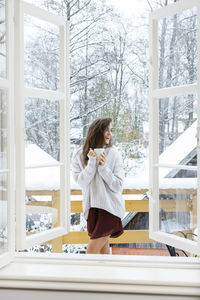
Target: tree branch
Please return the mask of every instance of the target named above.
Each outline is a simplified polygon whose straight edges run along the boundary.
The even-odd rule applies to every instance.
[[[77,116],[70,119],[70,123],[71,122],[75,120],[82,119],[80,118],[86,117],[90,114],[98,110],[106,105],[110,103],[111,100],[109,100],[105,102],[99,106],[90,110],[86,113],[80,116],[80,115]]]

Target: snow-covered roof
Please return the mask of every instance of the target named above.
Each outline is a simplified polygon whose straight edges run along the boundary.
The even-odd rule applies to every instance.
[[[195,121],[183,134],[160,155],[159,159],[159,163],[163,163],[178,164],[196,147],[196,136],[195,138],[197,124]],[[45,168],[40,168],[26,169],[25,184],[27,190],[59,190],[60,186],[60,176],[59,167],[47,167]],[[36,145],[34,144],[27,144],[25,151],[25,158],[26,166],[30,165],[39,164],[52,164],[59,163],[55,159]],[[172,170],[168,168],[160,168],[160,188],[182,188],[180,187],[195,189],[197,188],[197,178],[163,178]],[[148,189],[149,185],[148,172],[148,164],[145,170],[139,176],[135,177],[131,177],[125,178],[124,185],[124,189]],[[71,189],[80,189],[79,185],[74,181],[72,173],[70,177],[71,185]]]
[[[30,165],[48,163],[46,164],[58,163],[58,161],[56,160],[50,155],[35,144],[27,144],[25,148],[25,164],[26,166]]]
[[[60,186],[60,176],[59,167],[56,166],[54,167],[36,168],[26,169],[25,174],[25,182],[26,190],[59,190]],[[26,167],[31,165],[48,164],[54,164],[59,162],[55,160],[55,159],[35,144],[27,144],[25,148],[25,163]]]
[[[177,164],[177,165],[181,163],[187,155],[193,151],[197,146],[196,134],[197,122],[196,120],[192,125],[175,140],[159,157],[159,161],[160,165],[162,163]],[[163,178],[173,170],[169,168],[160,168],[159,173],[160,178]]]
[[[25,184],[26,190],[60,190],[60,167],[56,166],[52,166],[54,167],[31,168],[26,169],[25,174]],[[54,164],[59,162],[35,144],[27,144],[25,148],[25,166],[27,167],[32,165],[47,164]],[[71,189],[80,189],[80,187],[74,180],[71,173],[70,179],[71,177]]]

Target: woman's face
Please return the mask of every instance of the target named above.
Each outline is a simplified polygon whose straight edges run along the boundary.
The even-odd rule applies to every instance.
[[[110,123],[104,132],[104,141],[107,146],[109,144],[112,137],[112,123]]]

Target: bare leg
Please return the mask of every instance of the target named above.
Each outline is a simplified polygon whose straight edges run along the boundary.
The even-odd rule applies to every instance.
[[[87,252],[85,253],[90,254],[100,254],[102,249],[108,244],[108,242],[109,236],[104,236],[106,237],[103,237],[95,239],[90,239],[89,244],[88,242]]]
[[[107,241],[103,247],[100,251],[101,254],[110,254],[109,240],[109,236],[107,240]]]

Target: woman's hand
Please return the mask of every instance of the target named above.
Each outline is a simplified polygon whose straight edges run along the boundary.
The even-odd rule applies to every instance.
[[[87,155],[87,156],[96,157],[96,155],[94,151],[92,149],[91,147]]]
[[[98,159],[99,165],[104,166],[106,162],[106,153],[104,152],[102,153],[101,153]]]

